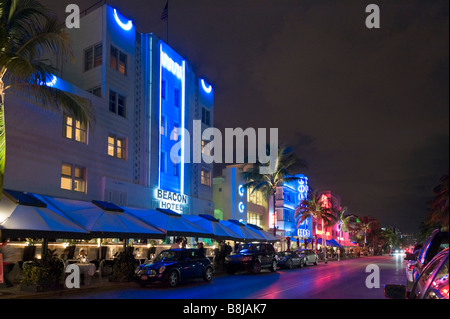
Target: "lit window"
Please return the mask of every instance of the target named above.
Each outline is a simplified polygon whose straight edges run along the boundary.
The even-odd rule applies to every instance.
[[[75,120],[71,117],[67,116],[64,116],[63,131],[63,136],[69,139],[72,139],[82,143],[87,143],[87,125],[77,120]]]
[[[179,141],[178,140],[180,133],[180,127],[178,123],[174,123],[174,127],[172,133],[171,139],[175,141]]]
[[[120,158],[121,159],[125,159],[126,151],[125,147],[126,143],[125,142],[125,138],[120,138],[114,135],[109,135],[108,138],[108,155],[114,157]]]
[[[127,75],[127,55],[119,50],[113,46],[111,46],[110,53],[110,68],[120,71],[118,72],[124,75]]]
[[[61,189],[69,190],[74,191],[81,192],[85,192],[86,188],[86,182],[85,169],[86,168],[66,163],[63,162],[61,172]]]
[[[250,212],[248,212],[247,215],[247,223],[252,224],[259,226],[263,225],[262,224],[262,216],[258,214]]]
[[[211,174],[210,170],[206,169],[203,168],[201,171],[201,184],[207,186],[211,186]]]

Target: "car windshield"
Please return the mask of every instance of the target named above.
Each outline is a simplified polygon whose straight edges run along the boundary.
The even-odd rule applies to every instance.
[[[291,256],[292,254],[292,252],[291,252],[285,251],[287,252],[281,252],[277,254],[280,256]]]
[[[179,251],[162,251],[158,256],[157,255],[153,261],[154,263],[161,262],[173,262],[180,261],[181,257],[181,252]]]
[[[239,251],[241,253],[255,252],[260,251],[260,245],[258,244],[243,244]]]
[[[302,250],[301,249],[300,254],[306,254],[310,251],[306,250]]]

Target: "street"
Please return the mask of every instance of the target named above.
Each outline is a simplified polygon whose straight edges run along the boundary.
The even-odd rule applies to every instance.
[[[170,288],[164,285],[153,285],[143,288],[136,285],[113,290],[92,292],[76,293],[56,297],[63,299],[196,299],[385,299],[383,290],[384,284],[405,284],[405,269],[403,256],[373,256],[339,261],[331,261],[326,264],[322,262],[317,266],[313,265],[297,269],[280,269],[275,274],[265,269],[258,275],[241,272],[231,275],[222,274],[213,279],[212,283],[205,283],[201,280],[186,282],[175,288]],[[379,267],[379,288],[367,288],[366,279],[370,277],[368,281],[376,282],[370,278],[376,273],[365,268],[369,265],[375,265]]]

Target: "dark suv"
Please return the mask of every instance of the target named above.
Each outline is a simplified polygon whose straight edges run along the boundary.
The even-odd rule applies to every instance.
[[[277,258],[275,250],[271,243],[250,243],[241,245],[238,252],[233,253],[225,258],[225,268],[228,274],[232,274],[239,270],[246,270],[255,274],[260,272],[262,268],[267,268],[274,273],[277,269]]]

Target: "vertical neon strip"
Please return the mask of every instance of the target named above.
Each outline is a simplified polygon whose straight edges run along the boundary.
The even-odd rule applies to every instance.
[[[182,106],[181,104],[182,112],[182,131],[181,129],[182,138],[183,144],[182,142],[181,155],[182,161],[180,162],[181,166],[180,183],[180,192],[183,196],[184,192],[184,172],[185,158],[184,160],[185,152],[185,137],[184,133],[185,129],[185,96],[186,92],[185,91],[186,69],[185,64],[185,60],[183,60],[182,65],[182,73],[183,71],[181,82],[182,80],[182,90],[181,94],[182,98]]]
[[[158,128],[159,144],[158,165],[159,169],[158,174],[158,188],[161,188],[161,121],[162,101],[162,51],[162,44],[160,44],[160,62],[159,83],[159,123]]]
[[[236,197],[235,186],[235,167],[232,167],[231,173],[232,175],[232,182],[231,180],[232,186],[232,207],[232,219],[237,219],[235,210],[236,206],[236,202],[235,197]]]

